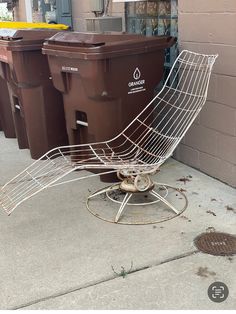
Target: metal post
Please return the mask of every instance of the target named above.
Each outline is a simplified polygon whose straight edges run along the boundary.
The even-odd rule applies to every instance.
[[[26,20],[28,22],[33,22],[32,13],[32,5],[31,0],[25,0],[25,4]]]

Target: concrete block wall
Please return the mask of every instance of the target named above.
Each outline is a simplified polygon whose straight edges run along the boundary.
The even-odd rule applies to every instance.
[[[189,131],[183,141],[177,149],[175,155],[177,159],[202,171],[230,185],[236,187],[236,0],[179,0],[179,41],[181,49],[188,49],[199,52],[208,53],[218,53],[219,57],[215,65],[210,85],[208,101],[202,111],[199,118]]]
[[[91,11],[90,5],[90,1],[86,0],[72,0],[72,6],[73,24],[74,30],[81,31],[86,31],[86,18],[90,18],[94,17],[94,15]],[[109,14],[113,16],[122,16],[123,18],[123,29],[125,29],[124,8],[124,3],[114,3],[112,2],[109,9]]]

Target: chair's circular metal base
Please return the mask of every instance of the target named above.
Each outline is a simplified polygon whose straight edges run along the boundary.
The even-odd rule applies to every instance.
[[[120,224],[133,225],[155,224],[175,218],[184,212],[189,204],[186,196],[180,189],[164,184],[154,182],[154,188],[145,192],[131,193],[127,193],[120,190],[120,184],[115,184],[95,192],[88,197],[86,203],[88,211],[96,217],[107,222]],[[115,206],[118,204],[120,205],[120,209]],[[171,204],[175,203],[175,207]]]

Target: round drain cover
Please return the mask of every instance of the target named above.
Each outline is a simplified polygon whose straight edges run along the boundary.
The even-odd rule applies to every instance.
[[[209,233],[205,233],[201,235],[195,239],[195,244],[198,249],[203,252],[213,255],[224,256],[236,254],[236,237],[232,235],[225,233],[211,232]]]

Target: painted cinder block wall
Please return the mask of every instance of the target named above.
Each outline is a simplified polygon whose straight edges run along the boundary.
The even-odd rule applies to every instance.
[[[232,186],[236,187],[236,0],[179,0],[179,41],[181,49],[188,49],[200,52],[212,54],[218,53],[219,56],[214,69],[209,90],[209,96],[206,104],[197,120],[187,134],[183,141],[177,149],[175,154],[175,158],[191,166]]]

